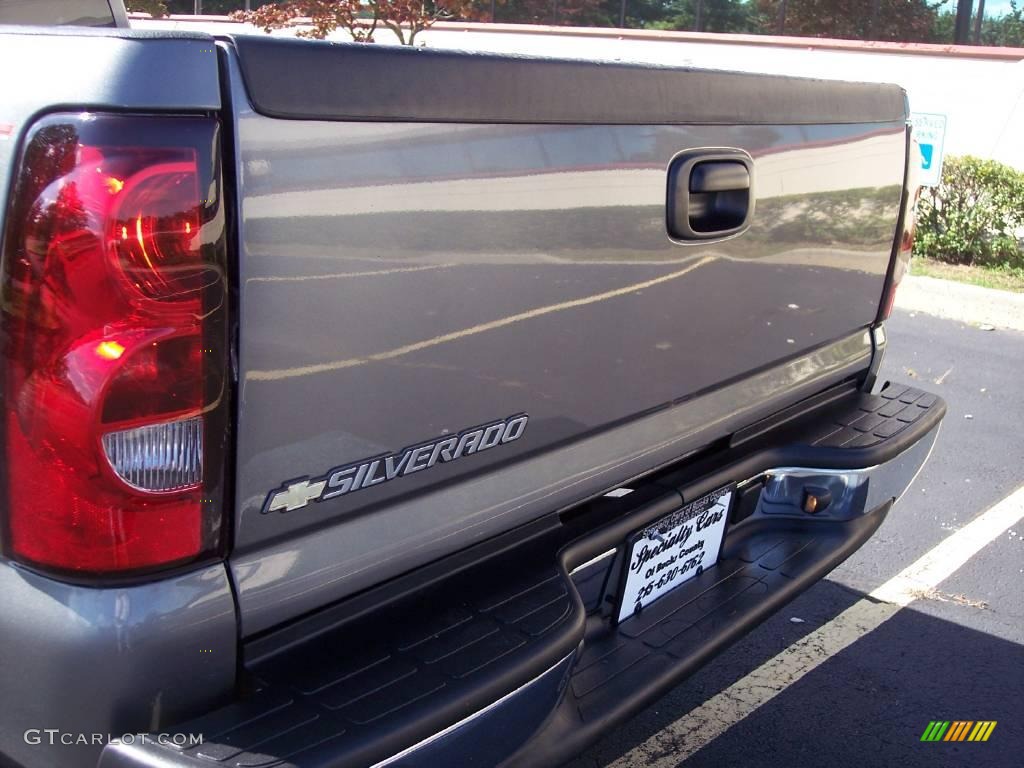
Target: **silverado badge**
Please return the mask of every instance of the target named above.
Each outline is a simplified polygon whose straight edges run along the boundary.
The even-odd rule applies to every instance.
[[[317,477],[301,477],[286,482],[269,493],[263,505],[262,513],[289,512],[305,507],[308,503],[325,501],[374,486],[430,468],[439,463],[445,463],[518,440],[524,433],[528,420],[527,414],[518,414],[502,420],[467,429],[455,435],[444,436],[408,447],[398,452],[369,458],[336,467]]]

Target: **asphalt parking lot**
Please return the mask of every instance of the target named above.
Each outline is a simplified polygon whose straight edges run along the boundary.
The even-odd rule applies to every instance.
[[[726,716],[726,722],[711,723],[715,738],[681,725],[681,718],[710,698],[746,679],[749,673],[842,613],[938,544],[1024,484],[1024,333],[1012,330],[983,330],[975,325],[898,309],[889,323],[890,339],[883,375],[942,395],[950,406],[939,441],[926,468],[874,538],[831,575],[664,698],[571,763],[572,768],[684,765],[688,768],[828,766],[839,768],[884,765],[905,768],[952,766],[1020,767],[1024,753],[1024,522],[1010,527],[937,586],[837,653],[745,715]],[[933,720],[994,720],[998,723],[987,743],[920,742],[924,729]]]

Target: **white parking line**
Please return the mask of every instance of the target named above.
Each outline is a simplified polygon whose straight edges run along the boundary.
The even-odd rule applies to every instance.
[[[792,645],[698,707],[674,722],[611,764],[611,768],[674,768],[821,664],[885,622],[924,591],[936,587],[1003,532],[1024,518],[1024,490],[1024,486],[984,512],[960,530],[952,534],[907,568],[830,621]]]

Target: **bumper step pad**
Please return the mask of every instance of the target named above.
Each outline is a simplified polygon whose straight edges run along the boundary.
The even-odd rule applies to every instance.
[[[573,713],[577,725],[569,732],[542,736],[556,751],[570,753],[601,733],[608,719],[620,720],[623,708],[638,709],[647,704],[652,686],[669,688],[747,631],[758,624],[835,567],[866,541],[882,522],[889,509],[889,505],[853,521],[821,523],[808,532],[808,527],[780,521],[746,531],[742,537],[728,537],[719,563],[615,627],[596,611],[589,615],[583,649],[573,671],[570,685],[562,706]]]
[[[892,385],[877,395],[864,395],[854,403],[840,410],[829,424],[825,425],[819,433],[814,436],[813,445],[821,447],[839,447],[862,448],[873,447],[896,435],[918,420],[926,416],[940,400],[935,396],[911,387]]]
[[[169,764],[232,768],[273,768],[277,766],[367,766],[392,755],[395,734],[405,732],[403,741],[413,744],[492,703],[497,698],[573,652],[582,630],[582,612],[572,598],[569,583],[548,557],[546,567],[527,561],[519,579],[508,580],[518,569],[504,563],[504,580],[497,582],[498,574],[476,574],[422,593],[364,621],[336,629],[251,667],[255,691],[242,700],[201,718],[175,727],[176,733],[203,734],[203,744],[178,751]],[[484,583],[503,583],[499,590],[480,588]]]

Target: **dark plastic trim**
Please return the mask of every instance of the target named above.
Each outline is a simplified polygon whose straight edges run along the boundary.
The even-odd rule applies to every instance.
[[[669,165],[667,194],[666,225],[670,237],[676,240],[714,240],[738,235],[748,228],[753,217],[756,194],[754,183],[754,161],[746,151],[730,148],[703,148],[681,152],[674,157]],[[699,165],[717,162],[738,163],[746,172],[746,187],[735,190],[745,196],[745,211],[741,222],[734,226],[711,230],[695,230],[691,222],[691,196],[696,192],[715,193],[729,190],[692,190],[693,180]]]
[[[844,382],[759,421],[746,428],[733,433],[729,441],[729,448],[736,448],[767,433],[804,418],[828,405],[837,403],[844,398],[854,397],[859,390],[864,389],[855,382]]]
[[[402,600],[480,565],[552,534],[559,529],[557,515],[548,515],[532,523],[423,567],[288,624],[246,640],[243,646],[243,660],[245,664],[257,664],[337,628],[342,624],[356,621],[373,613],[385,605]]]
[[[895,85],[867,84],[650,65],[570,60],[400,47],[302,41],[256,36],[233,36],[250,101],[258,113],[277,118],[324,120],[542,124],[814,124],[904,122],[907,118],[903,89]]]

